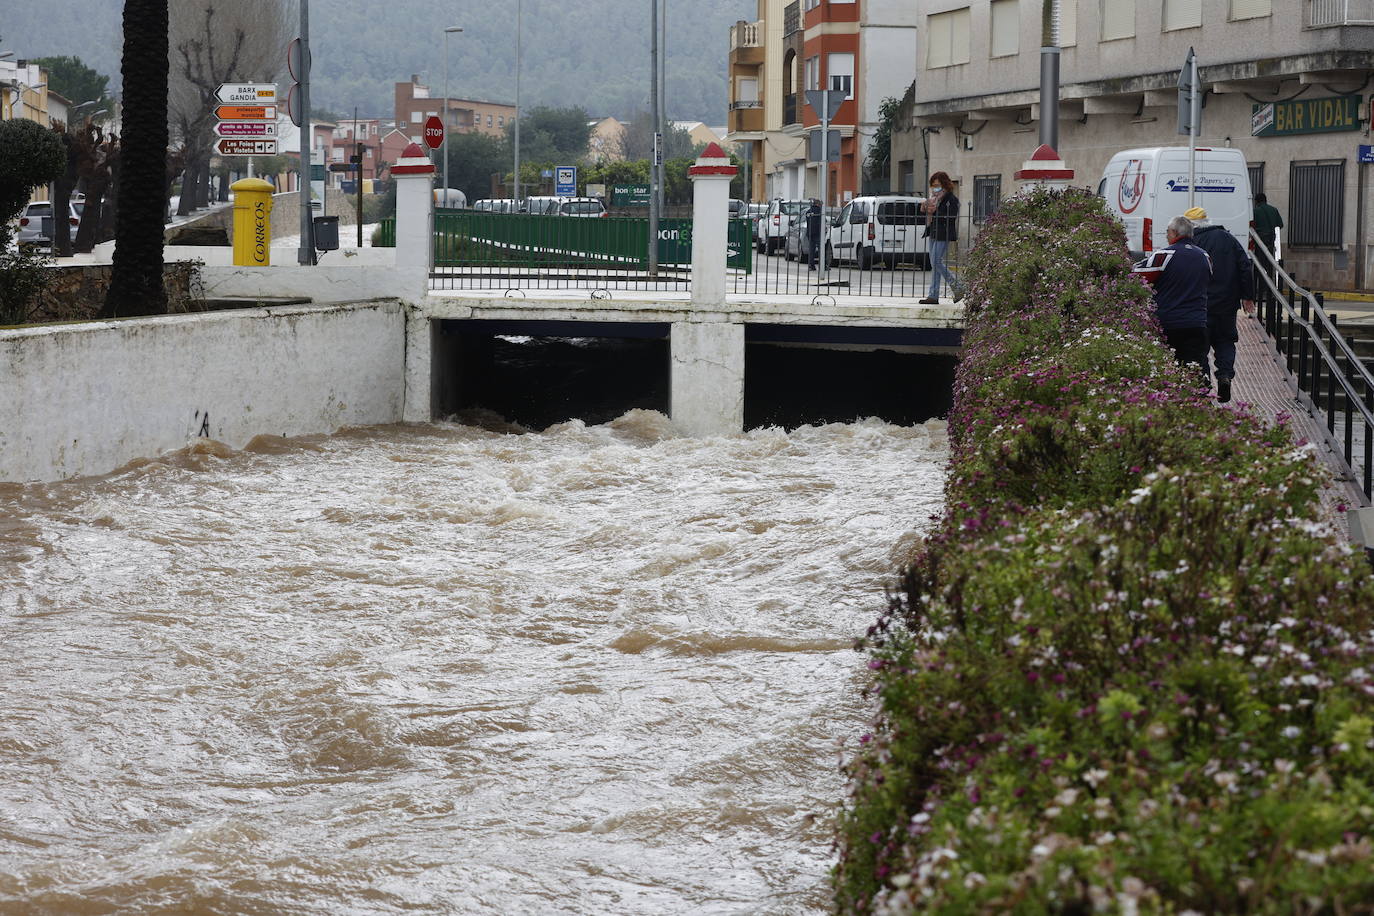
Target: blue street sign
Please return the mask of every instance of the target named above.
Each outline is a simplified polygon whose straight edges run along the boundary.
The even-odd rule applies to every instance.
[[[573,166],[558,166],[555,171],[555,194],[559,196],[572,196],[576,194],[577,176],[577,168]]]
[[[1374,163],[1374,145],[1367,145],[1361,144],[1358,148],[1358,161],[1362,163]]]

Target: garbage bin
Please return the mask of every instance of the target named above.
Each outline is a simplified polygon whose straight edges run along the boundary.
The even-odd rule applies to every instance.
[[[315,248],[320,251],[333,251],[339,249],[339,239],[338,216],[314,216],[313,221],[313,229],[315,241]]]

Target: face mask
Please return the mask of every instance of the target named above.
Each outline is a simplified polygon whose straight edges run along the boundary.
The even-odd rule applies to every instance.
[[[929,189],[933,192],[938,192],[942,188],[938,185],[931,185]]]

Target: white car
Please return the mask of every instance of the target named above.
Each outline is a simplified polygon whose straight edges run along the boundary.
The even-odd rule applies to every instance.
[[[903,263],[929,267],[928,242],[918,218],[918,210],[925,198],[901,195],[855,197],[846,205],[829,225],[827,243],[830,259],[836,262],[854,261],[862,270],[880,263],[892,268]]]
[[[47,201],[28,203],[16,221],[15,243],[20,250],[34,249],[43,250],[51,250],[53,243],[52,226],[53,204]],[[80,201],[74,201],[69,204],[69,221],[73,238],[79,225],[84,203]]]
[[[598,198],[592,197],[563,198],[556,209],[556,215],[565,216],[591,218],[607,217],[608,213],[604,203]]]

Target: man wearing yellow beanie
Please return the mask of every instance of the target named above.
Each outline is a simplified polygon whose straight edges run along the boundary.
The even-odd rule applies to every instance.
[[[1253,276],[1249,257],[1235,237],[1223,226],[1211,223],[1204,208],[1195,206],[1183,214],[1194,223],[1193,242],[1211,256],[1212,270],[1207,290],[1208,308],[1208,336],[1215,373],[1218,402],[1225,403],[1231,399],[1231,388],[1235,373],[1236,345],[1238,339],[1237,314],[1243,304],[1248,314],[1254,311]]]

